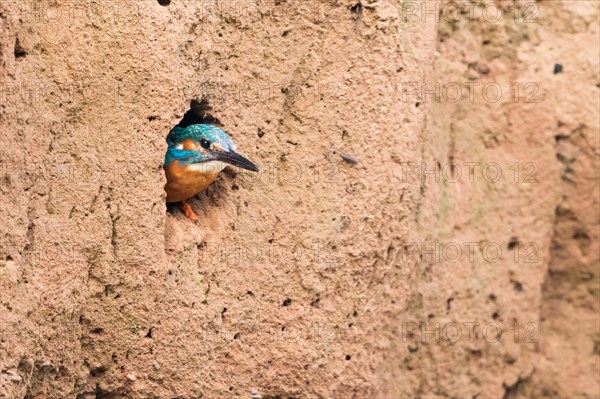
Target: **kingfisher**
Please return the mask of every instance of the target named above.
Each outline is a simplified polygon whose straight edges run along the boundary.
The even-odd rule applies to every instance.
[[[259,167],[249,160],[236,152],[236,145],[228,134],[217,126],[205,124],[194,124],[186,127],[176,126],[169,132],[166,139],[168,146],[163,167],[165,171],[167,181],[165,189],[167,195],[166,202],[171,203],[179,202],[184,215],[198,224],[198,217],[186,200],[205,190],[216,179],[218,174],[228,165],[232,165],[255,172],[259,171]]]

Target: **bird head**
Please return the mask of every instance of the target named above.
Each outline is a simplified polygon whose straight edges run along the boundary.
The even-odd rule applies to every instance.
[[[179,160],[180,165],[191,165],[198,167],[214,168],[216,172],[220,171],[228,164],[252,171],[259,171],[259,167],[252,162],[235,151],[236,146],[230,136],[221,129],[215,126],[204,124],[195,124],[184,128],[177,126],[171,130],[166,139],[168,145],[168,149],[165,159],[165,166],[175,160]]]

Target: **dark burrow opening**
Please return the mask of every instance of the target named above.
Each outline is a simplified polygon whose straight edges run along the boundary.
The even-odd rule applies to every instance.
[[[190,109],[185,114],[177,126],[184,128],[196,124],[207,124],[216,126],[222,128],[223,126],[219,119],[212,115],[211,112],[213,109],[210,105],[208,99],[193,99],[190,103]]]

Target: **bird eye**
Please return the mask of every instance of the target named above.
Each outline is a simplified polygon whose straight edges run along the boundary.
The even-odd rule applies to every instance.
[[[200,144],[204,149],[209,149],[210,147],[210,143],[211,145],[210,141],[209,141],[205,139],[201,139]]]

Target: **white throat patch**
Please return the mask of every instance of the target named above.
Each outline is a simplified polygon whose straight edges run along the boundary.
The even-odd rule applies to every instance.
[[[225,168],[229,164],[219,161],[209,161],[207,162],[190,164],[189,168],[190,170],[204,174],[209,174],[216,175]]]

